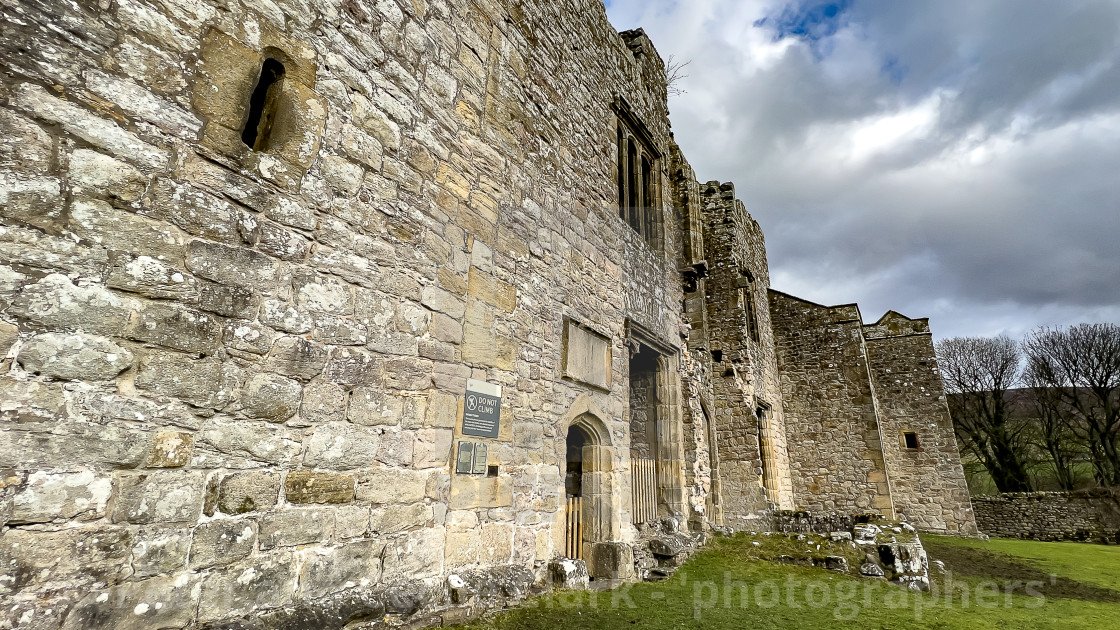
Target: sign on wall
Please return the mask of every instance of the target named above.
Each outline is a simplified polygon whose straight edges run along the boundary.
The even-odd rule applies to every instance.
[[[488,445],[481,443],[464,442],[459,442],[458,453],[455,470],[456,474],[487,474],[488,449]]]
[[[462,425],[462,434],[474,436],[494,438],[498,437],[500,418],[500,410],[502,390],[500,386],[468,378],[465,398]]]

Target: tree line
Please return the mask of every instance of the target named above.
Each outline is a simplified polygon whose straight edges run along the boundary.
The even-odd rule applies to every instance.
[[[1082,324],[1066,328],[1039,327],[1017,342],[1007,337],[957,337],[937,341],[935,347],[959,447],[983,466],[1000,492],[1019,492],[1035,490],[1040,465],[1048,469],[1056,486],[1069,491],[1086,481],[1104,486],[1120,486],[1120,326],[1113,324]]]

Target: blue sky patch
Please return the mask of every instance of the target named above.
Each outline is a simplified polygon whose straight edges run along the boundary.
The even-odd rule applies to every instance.
[[[847,23],[845,14],[853,3],[853,0],[840,0],[829,2],[803,0],[795,4],[787,4],[779,14],[765,17],[756,21],[753,26],[773,29],[775,42],[788,37],[794,37],[812,43],[817,42],[833,35]]]

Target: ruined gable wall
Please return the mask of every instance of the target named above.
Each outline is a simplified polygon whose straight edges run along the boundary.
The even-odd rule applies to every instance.
[[[336,613],[407,615],[446,603],[445,574],[513,565],[538,569],[563,543],[562,478],[565,413],[577,398],[591,399],[617,448],[611,481],[618,517],[606,524],[612,539],[628,536],[625,320],[632,318],[673,344],[679,337],[678,226],[665,221],[665,251],[653,252],[616,216],[613,97],[623,94],[667,153],[668,123],[660,61],[643,36],[618,37],[599,2],[201,2],[138,0],[78,4],[20,0],[4,5],[0,30],[0,196],[0,336],[5,348],[0,458],[5,477],[0,555],[16,577],[0,581],[12,620],[34,610],[42,627],[116,625],[118,615],[155,628],[250,615],[258,623],[277,623],[280,606],[334,607]],[[467,377],[503,385],[503,431],[489,446],[498,477],[449,475]],[[560,378],[562,315],[577,319],[612,338],[613,377],[606,393]],[[252,152],[240,145],[239,126],[264,56],[282,53],[286,68],[272,148]],[[362,597],[342,605],[349,584],[362,584]]]
[[[821,512],[892,514],[891,496],[879,433],[874,389],[870,378],[859,312],[854,305],[825,307],[771,290],[769,296],[781,386],[795,503],[798,508]]]
[[[889,312],[881,321],[863,328],[867,345],[868,359],[877,399],[884,454],[897,516],[922,530],[958,534],[976,534],[976,526],[963,470],[927,321],[910,319]],[[918,449],[905,448],[903,432],[915,432],[918,440]]]
[[[769,276],[764,240],[760,228],[735,196],[733,185],[710,182],[701,188],[705,254],[709,267],[705,290],[710,349],[718,353],[721,361],[712,361],[714,402],[713,417],[717,427],[722,508],[726,524],[732,527],[745,527],[766,508],[767,498],[760,485],[762,470],[759,442],[759,424],[754,411],[763,402],[771,408],[776,458],[774,463],[781,485],[777,497],[768,497],[773,503],[791,507],[788,464],[785,448],[783,414],[769,313],[766,304]],[[751,337],[747,308],[753,309],[758,340]],[[741,292],[745,272],[754,278],[748,293]],[[741,293],[752,301],[749,306],[740,298]]]

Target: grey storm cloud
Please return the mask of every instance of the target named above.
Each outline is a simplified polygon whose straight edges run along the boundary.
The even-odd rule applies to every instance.
[[[644,27],[663,56],[690,61],[680,94],[669,101],[675,135],[701,179],[730,180],[766,232],[774,287],[823,303],[859,302],[868,321],[892,308],[911,316],[930,316],[936,336],[1018,334],[1037,326],[1120,320],[1120,16],[1120,0],[939,0],[935,1],[857,0],[783,2],[771,0],[612,0],[607,11],[618,29]]]

